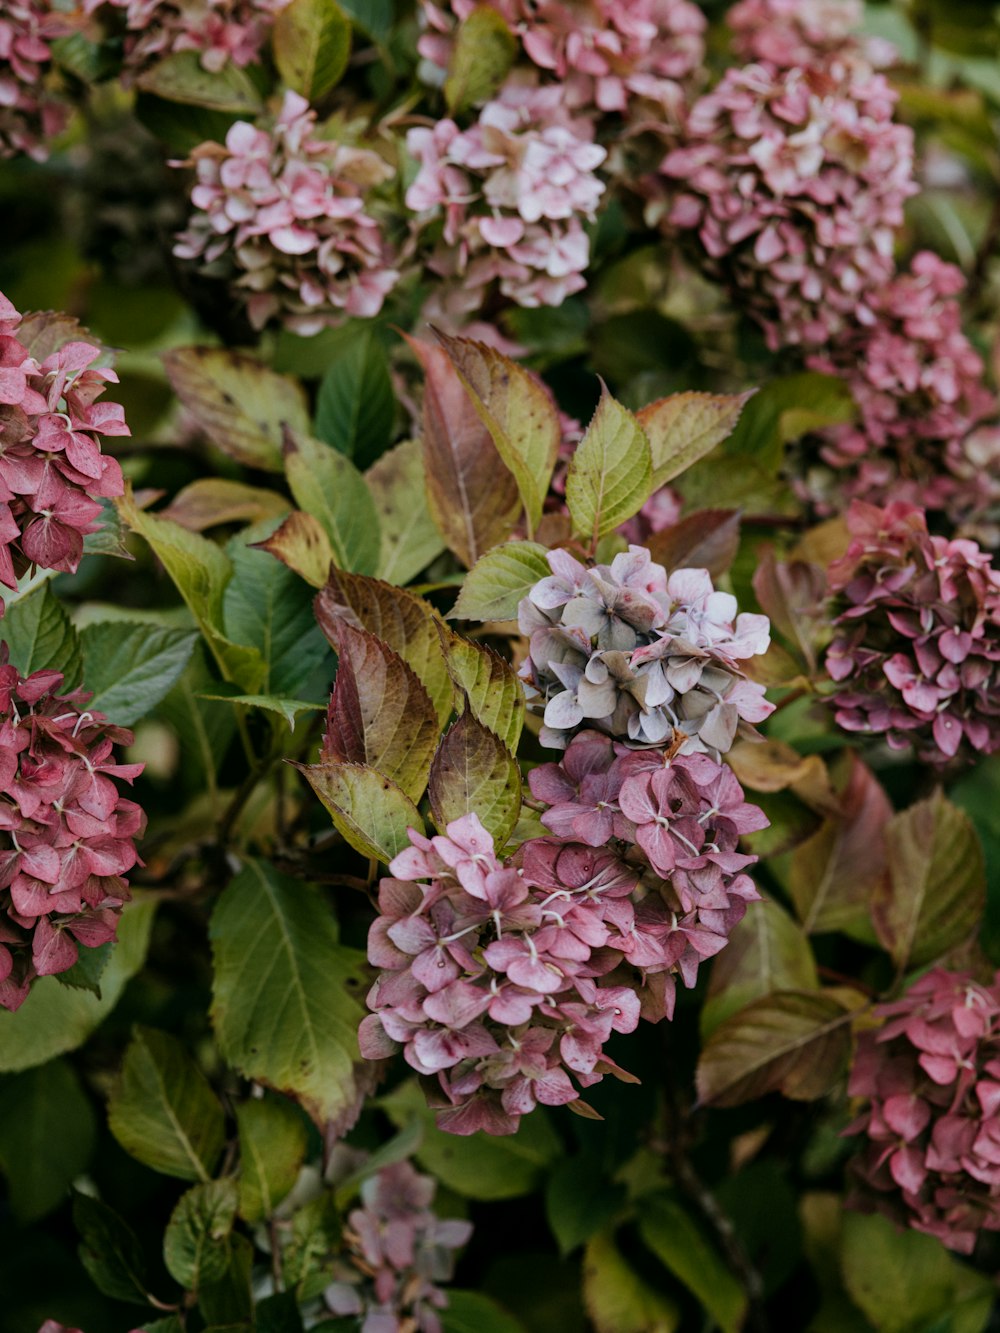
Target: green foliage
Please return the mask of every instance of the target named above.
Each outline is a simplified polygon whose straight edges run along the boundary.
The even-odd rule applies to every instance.
[[[318,521],[328,538],[335,563],[341,568],[363,574],[373,574],[378,566],[381,548],[378,517],[371,494],[362,475],[346,456],[305,434],[286,443],[285,471],[291,491],[301,509]]]
[[[485,6],[472,11],[459,27],[444,87],[444,93],[450,114],[454,115],[489,100],[501,84],[515,58],[516,40],[508,25],[497,11]]]
[[[533,542],[519,541],[506,543],[483,556],[470,571],[451,614],[455,618],[487,621],[512,619],[516,617],[518,604],[526,596],[533,584],[550,573],[543,546]]]
[[[396,407],[385,349],[369,324],[359,322],[346,325],[337,344],[336,354],[322,378],[318,391],[314,429],[316,436],[349,457],[361,468],[370,466],[384,454],[391,443]]]
[[[363,764],[340,762],[322,762],[302,767],[302,771],[313,790],[330,813],[336,827],[348,843],[363,855],[388,863],[409,843],[407,829],[423,830],[423,821],[414,803],[390,778]]]
[[[225,1277],[231,1261],[229,1239],[235,1218],[237,1203],[237,1187],[232,1179],[223,1179],[196,1185],[182,1196],[172,1214],[164,1236],[164,1262],[172,1277],[184,1287],[199,1292],[204,1286],[219,1282]]]
[[[493,837],[497,846],[503,846],[515,826],[521,807],[521,778],[517,762],[500,738],[480,723],[470,709],[466,710],[445,735],[435,753],[430,772],[428,794],[435,822],[441,831],[453,820],[474,812]]]
[[[91,693],[90,708],[103,712],[116,724],[131,725],[151,712],[162,700],[181,677],[189,663],[197,636],[190,631],[169,629],[141,623],[128,626],[115,621],[85,625],[79,637],[84,663],[84,684]]]
[[[56,1059],[18,1074],[0,1077],[0,1167],[7,1182],[11,1209],[19,1222],[26,1223],[45,1216],[63,1201],[72,1182],[87,1168],[95,1147],[97,1126],[95,1114],[75,1072],[64,1059]]]
[[[347,65],[351,44],[351,28],[350,23],[335,0],[293,0],[279,14],[275,23],[273,42],[275,62],[285,84],[309,100],[319,100],[337,84]]]
[[[82,670],[82,654],[79,636],[73,626],[63,605],[53,591],[50,580],[45,580],[8,606],[3,622],[3,642],[8,644],[11,662],[24,676],[42,668],[63,672],[65,689],[69,690],[79,683]]]
[[[637,512],[650,495],[653,483],[653,466],[649,440],[635,417],[604,391],[593,419],[572,458],[566,481],[566,498],[575,529],[595,547],[597,542]]]
[[[300,1113],[288,1102],[273,1095],[241,1103],[236,1112],[240,1150],[240,1169],[238,1199],[239,1216],[248,1222],[254,1223],[273,1216],[276,1207],[293,1188],[305,1158],[308,1143],[305,1123]]]

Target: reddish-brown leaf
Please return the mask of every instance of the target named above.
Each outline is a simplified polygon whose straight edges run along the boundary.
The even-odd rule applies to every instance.
[[[678,568],[705,568],[714,578],[728,571],[739,549],[740,529],[739,510],[700,510],[651,537],[647,543],[654,559],[670,570]]]

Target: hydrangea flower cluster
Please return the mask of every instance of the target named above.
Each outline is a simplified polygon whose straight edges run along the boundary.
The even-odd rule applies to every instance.
[[[594,0],[489,0],[489,5],[501,15],[519,39],[526,59],[542,74],[559,81],[562,97],[574,108],[591,107],[605,113],[625,113],[636,98],[675,107],[681,94],[677,84],[703,65],[706,20],[700,9],[686,0]],[[446,5],[420,0],[426,30],[418,44],[428,82],[441,82],[449,65],[457,23],[465,20],[478,6],[475,0],[453,0]]]
[[[862,0],[740,0],[727,12],[726,21],[733,34],[732,46],[735,53],[746,62],[761,61],[783,69],[814,65],[822,60],[859,58],[877,66],[891,64],[896,54],[890,43],[874,38],[863,39],[856,36],[864,21]]]
[[[859,410],[859,420],[824,431],[821,458],[834,470],[845,494],[883,505],[890,495],[929,508],[944,509],[956,517],[982,508],[990,498],[989,468],[972,467],[966,441],[979,422],[996,409],[996,400],[983,383],[983,362],[962,331],[958,299],[966,281],[958,268],[925,251],[914,256],[910,271],[896,277],[871,301],[876,323],[859,328],[832,350],[809,358],[810,368],[846,378]]]
[[[51,42],[68,31],[66,15],[53,12],[53,6],[43,0],[6,0],[0,15],[0,159],[23,153],[40,160],[46,156],[46,144],[65,124],[67,109],[44,87],[45,71],[51,60]]]
[[[770,646],[768,617],[738,612],[732,595],[716,591],[706,570],[680,569],[668,574],[642,547],[632,546],[606,566],[586,567],[562,549],[547,553],[552,575],[539,581],[519,606],[519,627],[529,639],[529,655],[521,669],[532,708],[545,711],[541,742],[562,749],[577,729],[589,726],[638,745],[667,745],[679,732],[680,754],[704,752],[716,758],[730,748],[737,734],[755,734],[749,725],[764,720],[773,710],[760,685],[747,679],[740,663]]]
[[[402,1161],[383,1168],[361,1184],[361,1205],[349,1213],[343,1239],[349,1255],[337,1264],[337,1280],[326,1288],[324,1295],[328,1308],[337,1316],[359,1316],[362,1333],[400,1333],[403,1329],[421,1333],[442,1333],[438,1311],[448,1306],[447,1294],[436,1284],[451,1279],[454,1266],[453,1252],[468,1243],[473,1227],[469,1221],[438,1218],[432,1208],[437,1183],[432,1177],[419,1174],[410,1162]]]
[[[119,378],[112,369],[93,366],[102,349],[83,341],[66,341],[39,361],[20,337],[22,317],[9,300],[0,293],[0,584],[14,589],[18,578],[32,565],[65,572],[75,571],[83,554],[83,536],[97,529],[102,499],[123,494],[123,480],[119,463],[101,452],[100,436],[126,436],[130,433],[120,404],[96,402],[107,384]]]
[[[700,263],[736,294],[741,306],[762,325],[771,351],[798,344],[808,349],[822,347],[856,322],[873,323],[872,296],[892,275],[894,232],[903,223],[902,203],[914,192],[912,131],[891,119],[896,96],[884,77],[858,61],[784,69],[763,63],[729,70],[715,89],[692,105],[679,141],[660,163],[661,181],[670,182],[665,203],[653,184],[648,216],[675,233],[696,233]]]
[[[912,745],[921,759],[940,765],[958,756],[966,759],[1000,750],[1000,574],[975,541],[929,536],[923,511],[900,500],[882,509],[855,500],[846,518],[852,539],[844,557],[829,567],[829,586],[836,597],[835,637],[827,652],[826,669],[840,687],[833,700],[837,722],[848,731],[884,735],[890,747],[902,750]]]
[[[465,132],[450,118],[408,131],[407,148],[421,166],[406,195],[406,205],[418,214],[418,226],[443,218],[441,241],[428,260],[429,268],[451,283],[439,299],[453,313],[481,308],[485,287],[497,280],[501,292],[522,306],[556,305],[585,286],[584,274],[589,261],[589,241],[582,222],[593,218],[606,186],[595,173],[607,152],[593,141],[593,123],[569,113],[561,88],[512,83],[481,110],[477,122]]]
[[[968,975],[936,968],[919,979],[901,1000],[876,1007],[875,1014],[884,1020],[881,1028],[861,1032],[849,1086],[850,1095],[869,1099],[863,1113],[846,1132],[868,1136],[851,1167],[860,1186],[851,1201],[860,1207],[883,1212],[895,1221],[934,1236],[951,1249],[970,1254],[982,1230],[1000,1230],[1000,972],[989,986],[976,982]]]
[[[224,146],[210,141],[194,149],[190,161],[174,165],[194,165],[197,181],[190,196],[195,210],[187,229],[178,236],[173,253],[230,278],[255,329],[275,320],[294,332],[309,336],[347,316],[374,316],[399,277],[380,224],[367,210],[371,191],[393,175],[391,167],[375,152],[320,137],[316,130],[316,115],[300,95],[288,91],[271,130],[240,120],[229,129]]]
[[[146,823],[140,806],[122,797],[114,779],[130,782],[142,771],[142,764],[116,764],[112,752],[115,744],[131,744],[132,732],[107,725],[103,714],[85,711],[86,694],[59,695],[63,676],[47,669],[22,678],[13,666],[0,661],[0,1006],[14,1010],[26,999],[33,978],[67,971],[77,960],[79,946],[94,947],[114,939],[121,906],[130,897],[125,876],[138,862],[135,844]]]
[[[104,5],[123,11],[126,29],[125,62],[127,70],[141,69],[154,60],[177,52],[198,51],[201,65],[206,71],[219,72],[229,61],[242,68],[258,60],[277,14],[290,0],[91,0],[89,7],[92,12]]]

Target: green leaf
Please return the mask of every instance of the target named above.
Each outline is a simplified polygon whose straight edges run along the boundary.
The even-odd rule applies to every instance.
[[[302,435],[289,442],[286,449],[285,466],[289,485],[299,507],[318,521],[329,539],[335,562],[340,568],[366,574],[373,574],[379,562],[381,537],[375,505],[364,478],[351,461],[332,447]]]
[[[570,463],[566,483],[566,498],[575,529],[594,544],[635,514],[651,494],[653,478],[650,444],[636,418],[604,390],[594,416]]]
[[[80,1238],[79,1256],[84,1267],[99,1290],[114,1299],[147,1305],[145,1282],[145,1261],[138,1241],[132,1230],[118,1214],[97,1199],[76,1191],[73,1195],[73,1220]]]
[[[314,428],[316,436],[350,458],[361,468],[374,463],[387,449],[391,441],[395,416],[395,401],[385,349],[367,321],[352,321],[345,330],[347,334],[337,355],[325,373],[319,387]]]
[[[236,727],[235,709],[219,707],[217,703],[204,701],[202,695],[220,692],[222,686],[208,668],[204,647],[198,643],[188,668],[157,709],[157,716],[169,725],[176,734],[185,760],[179,779],[188,791],[201,791],[207,786],[211,794],[216,786],[215,775],[225,756]]]
[[[775,900],[750,903],[744,918],[731,932],[727,946],[713,961],[709,989],[701,1016],[701,1035],[706,1038],[723,1022],[754,1001],[780,990],[818,990],[819,983],[812,951],[803,931]]]
[[[322,525],[312,515],[294,510],[271,535],[256,545],[274,556],[308,583],[317,588],[323,586],[334,558],[331,544]]]
[[[447,548],[428,508],[422,447],[418,440],[407,440],[385,454],[364,474],[379,518],[381,542],[377,572],[380,577],[395,585],[406,585]]]
[[[359,1060],[356,1031],[364,1011],[355,997],[363,984],[357,974],[358,954],[338,944],[332,917],[322,897],[308,885],[280,874],[265,861],[251,860],[231,882],[215,906],[210,931],[215,969],[213,988],[212,1019],[223,1057],[245,1076],[296,1097],[319,1125],[338,1116],[354,1099],[353,1064]]]
[[[346,69],[351,47],[351,24],[334,0],[294,0],[279,12],[275,20],[272,39],[275,62],[282,79],[287,86],[310,101],[318,101],[337,84]]]
[[[220,348],[189,347],[172,349],[162,355],[169,380],[181,402],[213,444],[229,456],[250,467],[280,473],[283,469],[283,448],[286,435],[308,435],[309,415],[305,396],[300,385],[289,377],[276,374],[249,355]]]
[[[637,418],[649,439],[653,471],[652,482],[653,490],[663,486],[707,454],[732,433],[754,391],[745,394],[727,395],[692,392],[674,394],[646,406],[637,413]]]
[[[307,1147],[306,1125],[297,1109],[287,1101],[271,1095],[242,1102],[236,1110],[240,1149],[239,1214],[244,1221],[252,1224],[272,1216],[276,1207],[294,1187],[305,1158]]]
[[[527,519],[529,537],[539,522],[560,446],[561,432],[558,411],[550,392],[539,378],[488,345],[439,333],[438,337],[467,391],[503,462],[515,477]],[[475,10],[463,28],[479,15],[499,19],[494,10]]]
[[[203,1285],[220,1281],[225,1276],[231,1257],[229,1239],[235,1219],[237,1200],[237,1186],[232,1177],[196,1185],[182,1196],[171,1215],[164,1237],[164,1262],[169,1273],[184,1288],[197,1292]]]
[[[218,71],[209,71],[203,68],[199,51],[183,51],[170,54],[159,60],[139,76],[135,83],[139,89],[170,101],[190,104],[211,110],[238,113],[258,113],[262,108],[262,98],[249,73],[230,60]]]
[[[100,982],[110,960],[115,947],[112,940],[94,948],[84,947],[79,950],[77,961],[72,967],[56,975],[61,985],[87,990],[100,1000],[101,994]]]
[[[0,1165],[7,1182],[10,1207],[18,1223],[29,1223],[47,1215],[63,1201],[73,1180],[87,1169],[96,1143],[97,1122],[92,1106],[72,1066],[64,1060],[55,1060],[18,1074],[0,1077]]]
[[[500,1307],[490,1296],[474,1291],[467,1291],[450,1287],[446,1290],[447,1304],[439,1313],[443,1333],[525,1333],[524,1325]]]
[[[583,1273],[583,1294],[588,1313],[597,1333],[673,1333],[680,1326],[680,1311],[672,1300],[652,1287],[626,1262],[615,1243],[613,1233],[606,1232],[592,1239],[586,1249]]]
[[[785,445],[812,431],[853,420],[856,410],[849,388],[841,378],[814,372],[800,372],[778,377],[744,400],[746,405],[727,443],[725,453],[730,456],[751,456],[766,468],[778,468],[782,464]]]
[[[447,666],[453,680],[473,715],[482,725],[497,735],[513,754],[516,750],[522,729],[526,706],[523,687],[514,669],[493,648],[451,633],[442,627],[441,633],[447,656]]]
[[[337,677],[331,698],[321,760],[361,764],[372,767],[399,786],[410,799],[417,802],[425,789],[438,737],[437,715],[427,691],[411,668],[382,640],[345,622],[339,625],[337,635],[339,649]]]
[[[106,555],[129,560],[133,559],[125,543],[125,529],[113,500],[105,497],[101,502],[101,516],[95,521],[100,524],[97,530],[84,536],[83,549],[85,554]]]
[[[450,618],[486,621],[502,621],[516,618],[518,605],[535,583],[551,574],[546,555],[546,548],[534,542],[516,541],[497,546],[482,557],[468,573]]]
[[[252,1277],[254,1249],[250,1241],[238,1233],[233,1233],[230,1238],[230,1262],[224,1274],[218,1281],[204,1283],[198,1294],[198,1307],[210,1328],[220,1333],[251,1333],[251,1321],[253,1313]]]
[[[441,740],[433,759],[428,786],[428,795],[436,826],[443,832],[448,823],[474,812],[500,848],[504,845],[516,824],[521,806],[521,783],[520,770],[516,760],[500,738],[481,724],[468,708]]]
[[[330,1259],[341,1246],[342,1225],[332,1191],[324,1191],[303,1206],[296,1209],[292,1215],[290,1233],[286,1232],[282,1249],[282,1269],[286,1285],[299,1293],[300,1298],[307,1299],[313,1294],[319,1294],[329,1282]]]
[[[164,628],[146,624],[124,625],[115,621],[88,624],[79,634],[84,663],[84,685],[93,695],[88,707],[106,714],[114,724],[129,726],[152,711],[180,678],[190,660],[197,636],[194,632]]]
[[[517,53],[517,42],[506,22],[496,10],[483,6],[473,10],[460,25],[455,40],[444,85],[444,93],[449,115],[455,116],[490,99],[500,86],[510,69]]]
[[[273,695],[204,692],[197,696],[202,699],[229,703],[239,708],[257,708],[281,716],[293,732],[298,715],[304,712],[323,711],[324,705],[312,702]]]
[[[953,1262],[945,1248],[935,1239],[912,1230],[900,1231],[882,1216],[850,1212],[843,1215],[841,1261],[843,1278],[851,1297],[880,1333],[917,1333],[928,1320],[950,1308],[954,1289]]]
[[[754,1002],[723,1022],[713,1033],[703,1049],[696,1074],[700,1101],[718,1106],[735,1106],[777,1090],[793,1100],[813,1100],[825,1094],[844,1070],[850,1051],[850,1011],[828,993],[779,991]]]
[[[384,42],[390,35],[394,18],[394,0],[341,0],[341,7],[354,21],[356,26],[373,40],[378,43]]]
[[[137,1026],[124,1058],[120,1080],[109,1101],[109,1127],[121,1146],[138,1160],[159,1172],[187,1180],[208,1181],[222,1152],[225,1137],[223,1109],[206,1078],[178,1040],[163,1031]]]
[[[702,1307],[724,1333],[737,1333],[742,1326],[747,1307],[746,1293],[679,1201],[663,1194],[643,1199],[639,1224],[639,1231],[646,1245],[692,1293]]]
[[[563,1255],[567,1255],[609,1226],[625,1202],[625,1188],[607,1181],[601,1162],[595,1157],[566,1157],[556,1164],[548,1179],[545,1196],[546,1212],[548,1223]]]
[[[257,1302],[254,1312],[254,1333],[303,1333],[304,1327],[297,1297],[295,1291],[283,1291]]]
[[[330,814],[337,829],[349,844],[363,855],[387,863],[409,844],[407,830],[412,827],[423,833],[423,821],[415,805],[395,783],[372,768],[359,764],[333,762],[299,766],[301,771]]]
[[[79,638],[62,604],[52,589],[51,582],[47,580],[41,585],[8,606],[0,627],[0,639],[9,646],[11,664],[24,676],[41,669],[60,670],[64,676],[64,690],[69,690],[79,683],[82,666],[82,659]]]
[[[875,893],[873,919],[879,939],[901,969],[922,965],[939,957],[971,935],[981,917],[985,901],[986,881],[982,845],[969,817],[945,798],[939,788],[933,796],[896,815],[885,828],[889,873]]]
[[[102,978],[100,998],[86,991],[61,986],[56,977],[42,977],[34,983],[27,998],[16,1012],[0,1010],[0,1070],[13,1072],[34,1067],[81,1045],[113,1009],[127,981],[139,971],[145,959],[156,902],[139,898],[124,908],[118,930],[118,940]]]

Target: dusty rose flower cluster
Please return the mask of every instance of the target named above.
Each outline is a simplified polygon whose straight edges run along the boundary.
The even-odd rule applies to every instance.
[[[92,0],[89,7],[92,11],[105,5],[123,12],[126,29],[125,64],[127,69],[140,69],[156,59],[178,52],[198,51],[201,65],[209,72],[219,72],[229,61],[243,68],[259,59],[276,15],[290,0]]]
[[[727,12],[726,21],[733,34],[733,50],[743,61],[763,61],[784,69],[813,65],[823,60],[860,58],[874,65],[890,64],[895,56],[894,47],[882,40],[861,38],[857,35],[863,20],[862,0],[740,0]]]
[[[75,571],[83,554],[83,536],[97,529],[102,498],[122,495],[123,483],[119,463],[101,452],[100,437],[129,435],[120,404],[97,402],[107,383],[118,381],[114,370],[93,366],[102,349],[82,341],[67,341],[39,361],[20,338],[22,318],[7,298],[0,294],[0,584],[14,589],[18,578],[32,565],[65,572]]]
[[[675,107],[681,94],[677,82],[686,78],[703,63],[706,20],[699,8],[685,0],[567,0],[489,0],[490,7],[498,12],[518,38],[525,57],[543,75],[558,80],[563,99],[575,108],[592,107],[603,113],[625,113],[635,98]],[[427,29],[418,44],[428,82],[443,79],[451,57],[456,26],[478,7],[474,0],[454,0],[444,5],[421,0],[421,11]]]
[[[467,1243],[473,1230],[471,1222],[457,1219],[440,1219],[432,1209],[437,1183],[432,1177],[419,1174],[409,1162],[404,1161],[382,1168],[361,1185],[361,1205],[350,1212],[343,1237],[347,1256],[336,1264],[337,1280],[324,1290],[326,1305],[337,1316],[358,1316],[363,1333],[442,1333],[438,1312],[448,1305],[447,1295],[437,1284],[451,1278],[454,1266],[453,1252]]]
[[[678,143],[661,162],[661,180],[669,183],[666,202],[654,194],[648,213],[675,234],[695,233],[706,270],[732,290],[742,307],[762,325],[772,351],[795,344],[817,349],[840,336],[846,327],[873,322],[872,295],[892,277],[894,233],[903,221],[902,204],[916,189],[912,176],[913,132],[892,120],[896,95],[884,78],[859,61],[786,69],[763,63],[729,70],[715,89],[692,105]]]
[[[1000,972],[989,986],[976,982],[968,975],[936,968],[919,979],[901,1000],[877,1007],[882,1027],[861,1032],[849,1086],[850,1095],[869,1099],[862,1114],[846,1132],[868,1136],[852,1166],[859,1187],[852,1200],[859,1207],[881,1211],[897,1222],[934,1236],[951,1249],[971,1254],[981,1230],[1000,1230]]]
[[[764,720],[774,708],[765,700],[763,687],[747,679],[739,663],[768,649],[770,624],[765,616],[740,612],[732,595],[716,591],[705,570],[681,569],[669,574],[642,547],[632,546],[606,566],[586,567],[561,549],[547,553],[552,575],[539,581],[519,606],[519,628],[530,640],[529,656],[520,671],[529,693],[529,705],[545,712],[541,743],[563,748],[576,730],[589,726],[638,745],[670,744],[677,732],[684,738],[680,753],[706,752],[716,758],[730,748],[737,734],[753,734],[748,725]]]
[[[67,109],[45,86],[46,71],[51,61],[51,41],[68,32],[67,16],[53,11],[53,6],[43,0],[7,0],[0,10],[0,159],[23,153],[40,160],[46,156],[48,141],[64,127]]]
[[[929,536],[923,511],[904,502],[891,502],[884,510],[855,500],[846,518],[852,539],[844,557],[829,567],[829,585],[833,593],[836,635],[827,652],[826,667],[839,688],[833,700],[837,722],[848,731],[884,735],[892,749],[914,748],[921,759],[940,765],[959,755],[966,760],[1000,749],[1000,574],[975,541]]]
[[[94,947],[114,939],[120,910],[130,893],[124,876],[138,863],[135,841],[144,830],[145,818],[139,806],[121,796],[114,779],[133,780],[142,770],[142,764],[123,765],[114,762],[113,745],[131,743],[131,732],[107,725],[103,714],[85,711],[86,694],[59,695],[63,675],[47,669],[22,678],[13,666],[0,662],[0,1006],[14,1010],[26,999],[33,978],[67,971],[77,960],[79,946]]]
[[[844,493],[880,505],[891,496],[928,508],[943,509],[956,518],[984,507],[990,497],[990,468],[974,466],[975,448],[989,444],[995,431],[984,426],[970,439],[975,427],[996,408],[996,400],[983,383],[984,363],[962,331],[958,297],[966,283],[959,269],[927,251],[916,254],[909,270],[889,282],[871,301],[876,323],[860,327],[836,347],[810,357],[810,368],[846,378],[859,410],[858,421],[830,428],[824,434],[821,453]]]
[[[589,241],[582,222],[593,219],[605,186],[595,172],[607,156],[604,149],[593,142],[593,123],[568,111],[561,88],[509,83],[495,100],[483,107],[475,124],[463,132],[453,119],[442,119],[431,128],[414,128],[407,135],[407,148],[421,166],[406,195],[407,206],[416,212],[418,226],[442,220],[441,241],[429,257],[427,266],[445,280],[447,290],[435,299],[451,312],[479,310],[486,288],[496,280],[502,293],[523,306],[556,305],[585,286],[584,274],[589,261]]]
[[[375,316],[399,277],[379,222],[368,212],[371,190],[391,177],[393,169],[374,152],[318,136],[315,114],[301,96],[288,91],[271,130],[241,121],[229,128],[224,146],[210,141],[195,149],[188,165],[194,165],[197,179],[191,196],[195,211],[186,230],[178,236],[173,252],[208,271],[230,276],[255,329],[274,321],[299,334],[310,335],[348,316]]]

